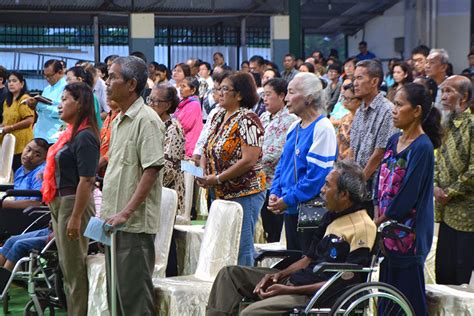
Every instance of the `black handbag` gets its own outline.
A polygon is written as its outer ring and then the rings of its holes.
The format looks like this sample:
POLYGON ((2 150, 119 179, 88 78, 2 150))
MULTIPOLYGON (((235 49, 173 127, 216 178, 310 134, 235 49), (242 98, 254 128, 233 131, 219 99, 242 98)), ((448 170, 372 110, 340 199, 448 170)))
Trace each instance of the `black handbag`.
MULTIPOLYGON (((297 208, 298 212, 297 231, 302 231, 310 229, 315 229, 319 227, 321 223, 322 218, 327 212, 324 200, 318 195, 312 199, 308 201, 299 203, 297 208)), ((297 147, 298 141, 298 134, 299 126, 297 126, 296 133, 295 147, 294 162, 294 167, 295 183, 299 182, 298 181, 297 175, 296 160, 296 156, 299 151, 297 147)))

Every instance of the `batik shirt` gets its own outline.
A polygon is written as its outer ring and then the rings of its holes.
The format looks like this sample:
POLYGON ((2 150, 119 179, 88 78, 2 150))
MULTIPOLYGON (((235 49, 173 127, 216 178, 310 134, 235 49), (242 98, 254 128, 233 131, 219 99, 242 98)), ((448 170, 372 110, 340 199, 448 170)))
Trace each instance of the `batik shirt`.
POLYGON ((406 148, 398 153, 397 146, 401 133, 397 133, 391 137, 388 143, 378 176, 377 192, 379 212, 379 216, 385 215, 389 218, 412 228, 414 232, 409 234, 400 231, 396 232, 401 240, 384 238, 384 246, 391 253, 402 255, 414 255, 420 258, 419 262, 423 262, 431 246, 434 222, 433 209, 433 190, 434 150, 431 142, 427 135, 423 134, 416 139, 406 148))
POLYGON ((450 199, 448 203, 444 206, 436 203, 436 220, 444 222, 453 229, 466 232, 474 232, 474 117, 470 110, 466 110, 453 120, 449 124, 445 132, 443 143, 437 152, 436 166, 435 171, 435 185, 443 189, 450 199))
MULTIPOLYGON (((264 130, 260 120, 256 114, 249 110, 241 108, 224 121, 224 117, 227 112, 225 109, 220 109, 214 116, 210 126, 208 139, 204 146, 204 154, 207 160, 206 171, 208 175, 217 175, 223 172, 235 164, 242 158, 242 145, 246 145, 254 147, 262 147, 264 138, 264 130)), ((215 186, 215 193, 217 198, 229 199, 251 195, 265 190, 265 175, 263 171, 261 162, 262 154, 261 153, 258 161, 251 170, 240 176, 223 182, 223 184, 215 186)))
POLYGON ((275 170, 280 158, 286 139, 286 134, 290 126, 297 118, 297 117, 289 113, 287 108, 285 107, 276 113, 272 117, 271 113, 267 111, 261 115, 262 124, 265 130, 265 133, 263 145, 263 157, 262 159, 263 167, 266 177, 267 189, 270 188, 274 176, 275 170))
POLYGON ((184 215, 184 174, 181 168, 180 162, 185 158, 185 139, 183 130, 179 122, 175 118, 170 118, 164 122, 166 129, 164 144, 164 155, 165 159, 163 179, 163 186, 169 188, 176 190, 178 197, 178 215, 184 215))

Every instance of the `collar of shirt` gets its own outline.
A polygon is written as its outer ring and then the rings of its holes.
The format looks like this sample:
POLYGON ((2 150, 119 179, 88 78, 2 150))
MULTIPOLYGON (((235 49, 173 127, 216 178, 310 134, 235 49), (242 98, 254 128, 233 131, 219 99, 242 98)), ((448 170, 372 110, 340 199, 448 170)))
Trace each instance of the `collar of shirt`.
POLYGON ((365 106, 365 101, 360 108, 364 111, 368 111, 369 108, 376 109, 377 105, 382 102, 383 102, 384 98, 385 98, 382 92, 379 92, 374 98, 371 103, 370 103, 368 107, 365 106))
POLYGON ((457 129, 465 122, 471 117, 471 110, 469 109, 467 109, 452 121, 454 127, 457 129))
MULTIPOLYGON (((17 182, 23 178, 28 177, 26 176, 34 175, 38 172, 44 169, 46 162, 44 162, 38 166, 34 169, 26 172, 26 170, 23 165, 18 169, 16 173, 14 178, 14 182, 17 182)), ((21 188, 17 188, 15 185, 15 189, 21 189, 21 188)), ((27 188, 22 188, 24 189, 29 189, 27 188)))
POLYGON ((142 97, 140 95, 135 101, 126 112, 125 114, 121 114, 120 119, 121 122, 126 116, 133 120, 137 115, 141 107, 144 106, 144 102, 142 97))

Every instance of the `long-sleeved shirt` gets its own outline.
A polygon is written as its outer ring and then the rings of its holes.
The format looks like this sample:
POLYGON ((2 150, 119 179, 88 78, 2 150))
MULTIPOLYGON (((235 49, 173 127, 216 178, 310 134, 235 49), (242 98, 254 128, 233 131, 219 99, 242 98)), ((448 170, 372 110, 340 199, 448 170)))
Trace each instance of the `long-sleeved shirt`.
POLYGON ((57 141, 59 134, 59 130, 63 123, 58 114, 58 106, 60 103, 63 90, 67 83, 65 77, 63 77, 52 86, 50 85, 45 88, 41 95, 52 100, 53 104, 49 105, 44 103, 38 102, 36 106, 38 117, 37 121, 34 127, 34 137, 39 138, 43 138, 51 144, 57 141))
POLYGON ((412 228, 414 232, 409 234, 398 232, 400 240, 389 238, 384 238, 385 249, 393 264, 408 262, 423 264, 431 247, 434 227, 433 204, 433 186, 434 152, 433 146, 428 136, 424 133, 418 137, 404 150, 397 152, 397 145, 402 133, 397 133, 390 138, 381 165, 376 188, 377 192, 379 216, 385 215, 389 218, 412 228))
POLYGON ((285 70, 281 72, 281 77, 287 81, 288 82, 289 82, 293 79, 295 75, 299 73, 299 71, 293 68, 289 71, 285 70))
POLYGON ((470 110, 466 110, 453 120, 449 124, 445 131, 445 135, 443 143, 437 152, 435 171, 435 185, 443 189, 450 199, 448 203, 443 206, 436 202, 435 215, 436 221, 442 221, 452 228, 456 230, 467 232, 474 232, 474 116, 470 110))
POLYGON ((320 115, 315 121, 305 128, 300 127, 301 120, 294 122, 288 131, 284 148, 276 169, 270 193, 282 198, 288 207, 285 212, 288 214, 297 214, 297 207, 298 203, 307 201, 320 194, 321 188, 323 187, 327 174, 332 170, 337 152, 337 142, 334 127, 324 115, 320 115), (297 182, 295 178, 295 166, 296 170, 297 182))
POLYGON ((201 106, 199 100, 197 96, 190 96, 179 103, 178 107, 173 116, 178 120, 183 128, 185 136, 185 153, 187 157, 191 157, 203 127, 202 118, 201 106))

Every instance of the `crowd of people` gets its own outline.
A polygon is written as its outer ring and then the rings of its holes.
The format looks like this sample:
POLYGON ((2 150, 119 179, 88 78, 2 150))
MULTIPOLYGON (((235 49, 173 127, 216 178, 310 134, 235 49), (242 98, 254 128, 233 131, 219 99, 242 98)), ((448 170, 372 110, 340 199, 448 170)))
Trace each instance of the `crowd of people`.
MULTIPOLYGON (((213 64, 195 58, 176 64, 170 71, 165 65, 147 61, 143 53, 135 52, 126 57, 108 56, 103 63, 95 65, 81 61, 67 70, 62 61, 51 59, 44 64, 44 76, 48 84, 40 94, 51 102, 28 95, 27 82, 21 73, 0 67, 0 99, 2 106, 2 135, 13 134, 16 138, 13 165, 16 182, 25 177, 36 179, 34 189, 41 189, 43 200, 50 208, 70 315, 86 315, 88 294, 86 267, 87 239, 82 235, 90 218, 96 214, 117 229, 118 293, 121 315, 152 315, 154 310, 153 300, 154 236, 160 229, 158 219, 162 187, 172 188, 178 193, 178 214, 183 214, 185 187, 180 160, 191 160, 204 171, 204 177, 196 179, 196 184, 206 189, 208 200, 223 199, 238 202, 244 210, 237 267, 226 267, 218 275, 209 298, 208 315, 235 314, 243 297, 261 300, 244 309, 244 314, 256 314, 306 304, 309 295, 321 287, 327 279, 309 272, 319 261, 346 262, 367 265, 375 241, 376 227, 389 220, 395 220, 411 228, 413 232, 382 240, 385 259, 381 262, 380 280, 393 285, 406 295, 418 315, 427 315, 424 281, 424 263, 432 244, 435 221, 440 223, 436 256, 436 279, 441 284, 469 284, 474 264, 474 254, 470 245, 474 242, 474 119, 472 108, 474 53, 469 54, 470 67, 460 75, 453 75, 446 50, 417 46, 408 60, 391 60, 385 76, 381 62, 367 48, 367 42, 360 42, 358 55, 342 61, 334 49, 326 59, 319 50, 304 60, 289 54, 284 55, 282 72, 273 62, 256 55, 242 63, 239 72, 230 68, 220 52, 213 54, 213 64), (288 249, 302 251, 304 255, 296 264, 281 272, 253 269, 254 235, 260 215, 267 242, 278 241, 284 225, 288 249), (297 228, 299 204, 322 196, 329 211, 318 229, 301 231, 297 228), (101 210, 96 209, 92 192, 96 189, 96 176, 103 177, 101 210), (328 252, 334 242, 344 249, 336 255, 328 252), (32 166, 32 155, 38 156, 32 166)), ((0 249, 0 263, 10 270, 20 251, 10 251, 18 239, 12 239, 0 249)), ((36 236, 44 243, 51 231, 47 230, 36 236)), ((110 272, 110 248, 106 247, 107 272, 110 272)))

